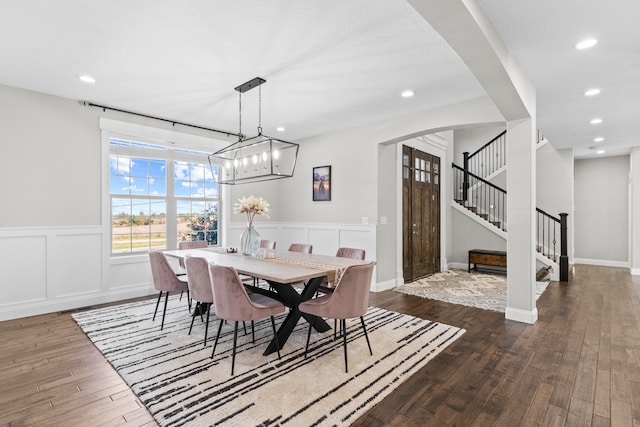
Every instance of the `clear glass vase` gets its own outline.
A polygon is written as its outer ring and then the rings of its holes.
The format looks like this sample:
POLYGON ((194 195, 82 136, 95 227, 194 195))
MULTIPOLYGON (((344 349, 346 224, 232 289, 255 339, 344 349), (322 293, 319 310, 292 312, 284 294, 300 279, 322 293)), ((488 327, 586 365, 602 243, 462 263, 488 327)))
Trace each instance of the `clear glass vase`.
POLYGON ((255 229, 252 224, 248 224, 244 231, 242 233, 240 237, 240 252, 244 255, 252 256, 256 256, 260 249, 260 235, 255 229))

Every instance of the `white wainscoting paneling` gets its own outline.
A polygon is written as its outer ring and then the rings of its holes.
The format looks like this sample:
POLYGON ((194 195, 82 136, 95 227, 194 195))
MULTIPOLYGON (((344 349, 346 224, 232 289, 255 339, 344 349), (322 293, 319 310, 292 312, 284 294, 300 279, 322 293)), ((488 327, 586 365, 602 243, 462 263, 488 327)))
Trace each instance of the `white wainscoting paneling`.
POLYGON ((13 303, 28 304, 46 300, 47 296, 47 236, 34 234, 25 236, 17 235, 0 236, 0 270, 2 274, 2 297, 0 307, 0 312, 6 307, 13 303))
MULTIPOLYGON (((375 260, 376 250, 376 225, 307 223, 286 223, 270 222, 268 223, 254 223, 255 227, 262 239, 275 240, 279 250, 286 250, 293 243, 313 244, 313 254, 334 255, 339 247, 365 248, 366 254, 366 259, 375 260)), ((231 223, 227 245, 233 247, 239 243, 239 237, 246 225, 242 223, 231 223)))
MULTIPOLYGON (((3 296, 0 302, 0 321, 77 308, 136 297, 155 294, 147 254, 111 257, 109 253, 108 233, 99 226, 85 227, 0 228, 0 268, 2 272, 3 296)), ((355 247, 365 249, 368 260, 376 260, 376 225, 277 223, 255 223, 262 238, 277 241, 277 249, 286 250, 291 243, 308 243, 314 245, 314 253, 333 255, 339 247, 355 247)), ((237 247, 244 223, 231 224, 225 240, 226 246, 237 247)), ((377 290, 375 270, 371 290, 377 290)))
POLYGON ((53 280, 50 287, 52 293, 51 297, 67 297, 76 296, 88 293, 97 293, 102 291, 102 256, 101 252, 102 242, 102 233, 68 234, 55 234, 54 240, 55 250, 48 253, 49 257, 56 257, 50 261, 53 280))
POLYGON ((155 293, 151 280, 148 255, 113 258, 103 252, 104 244, 102 226, 92 227, 0 228, 0 269, 3 273, 3 297, 0 301, 0 321, 77 308, 155 293))
MULTIPOLYGON (((270 222, 254 224, 262 239, 275 240, 277 250, 287 250, 291 243, 313 244, 313 253, 334 256, 338 248, 343 247, 361 248, 365 250, 367 260, 376 261, 376 225, 317 223, 289 223, 270 222)), ((239 241, 239 237, 246 225, 242 223, 232 223, 228 232, 229 238, 227 246, 235 247, 239 241)), ((382 290, 376 286, 376 274, 374 269, 374 276, 372 280, 372 291, 382 290)))

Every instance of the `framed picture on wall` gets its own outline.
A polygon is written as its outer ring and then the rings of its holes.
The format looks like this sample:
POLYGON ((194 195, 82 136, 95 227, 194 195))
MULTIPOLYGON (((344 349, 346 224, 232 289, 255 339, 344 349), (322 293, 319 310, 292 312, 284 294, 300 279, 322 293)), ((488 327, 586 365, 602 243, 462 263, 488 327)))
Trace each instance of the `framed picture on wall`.
POLYGON ((312 187, 313 201, 331 201, 331 166, 321 166, 319 167, 313 167, 313 185, 312 187))

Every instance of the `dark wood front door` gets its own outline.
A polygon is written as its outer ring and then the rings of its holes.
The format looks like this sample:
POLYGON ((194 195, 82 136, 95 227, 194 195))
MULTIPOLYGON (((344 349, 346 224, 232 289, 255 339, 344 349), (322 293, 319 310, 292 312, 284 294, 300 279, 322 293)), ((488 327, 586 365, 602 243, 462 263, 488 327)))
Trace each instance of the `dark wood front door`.
POLYGON ((403 180, 403 275, 405 281, 409 281, 432 274, 440 270, 440 158, 407 146, 403 146, 402 166, 403 180))

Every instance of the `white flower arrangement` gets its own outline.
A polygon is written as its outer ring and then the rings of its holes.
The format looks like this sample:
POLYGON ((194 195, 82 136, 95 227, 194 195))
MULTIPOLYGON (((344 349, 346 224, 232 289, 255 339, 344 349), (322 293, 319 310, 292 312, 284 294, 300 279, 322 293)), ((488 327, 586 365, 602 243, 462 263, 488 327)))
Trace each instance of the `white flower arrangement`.
POLYGON ((238 199, 238 203, 234 204, 234 213, 238 214, 241 213, 246 213, 249 226, 251 227, 255 215, 261 215, 269 218, 269 203, 261 197, 257 197, 252 195, 251 196, 238 199))

